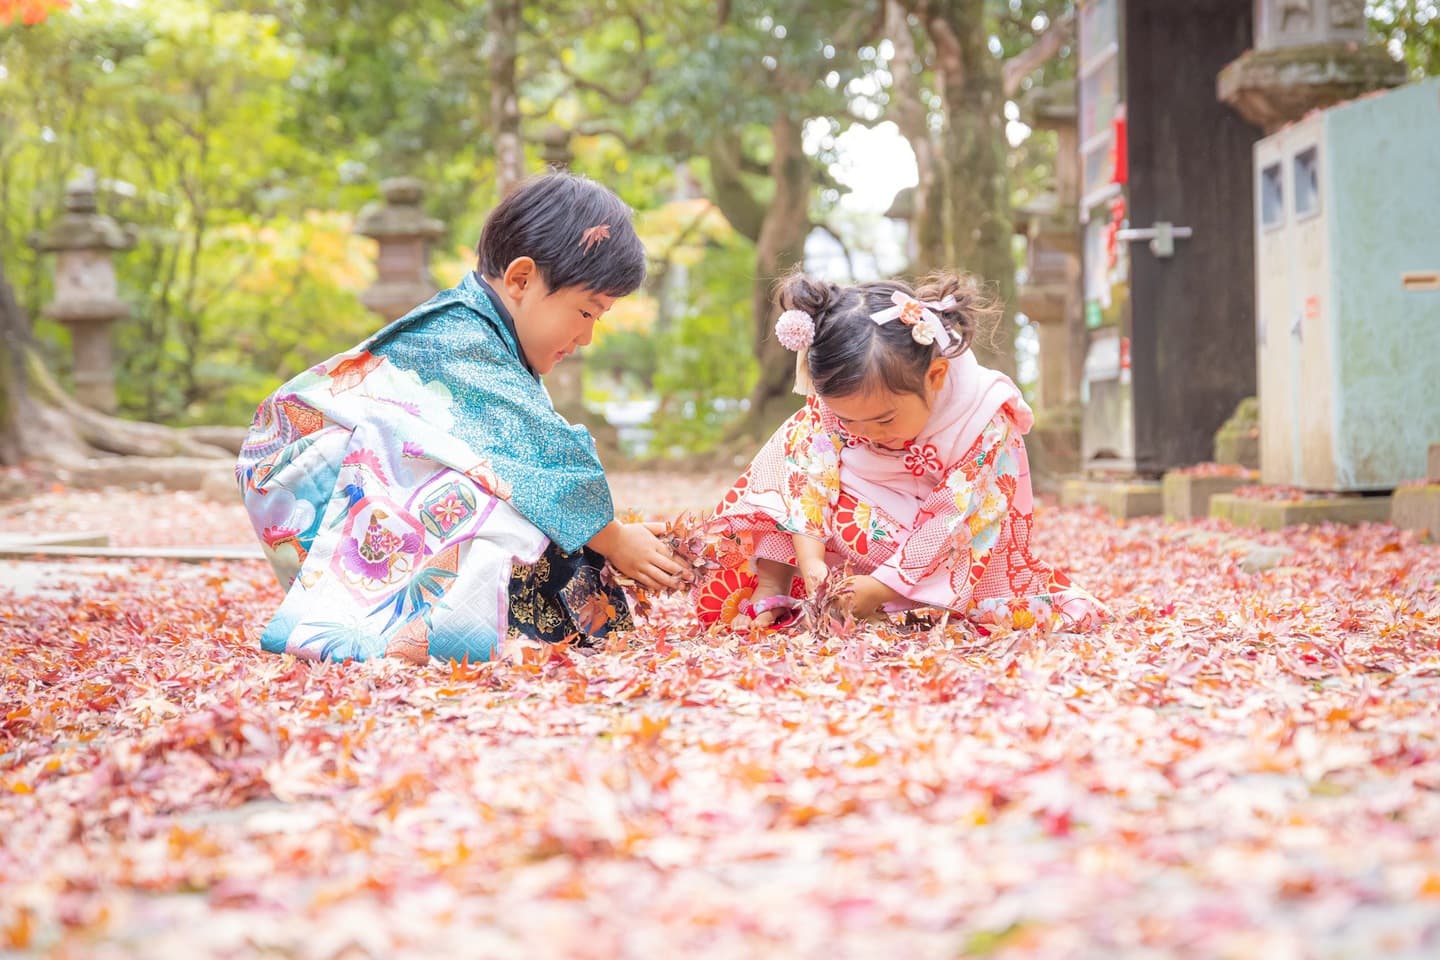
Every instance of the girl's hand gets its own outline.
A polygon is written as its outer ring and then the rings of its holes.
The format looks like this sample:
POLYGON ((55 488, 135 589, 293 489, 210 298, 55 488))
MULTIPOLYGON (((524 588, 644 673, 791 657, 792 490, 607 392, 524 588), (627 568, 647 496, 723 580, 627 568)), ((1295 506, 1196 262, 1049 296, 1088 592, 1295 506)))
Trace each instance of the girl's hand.
POLYGON ((825 560, 825 543, 819 540, 797 534, 792 537, 796 556, 798 570, 805 585, 808 595, 813 598, 830 573, 825 560))
POLYGON ((589 546, 606 557, 615 568, 648 590, 655 591, 679 588, 683 569, 673 557, 672 550, 655 535, 665 529, 662 523, 621 523, 613 521, 590 541, 589 546))
POLYGON ((798 566, 800 574, 805 584, 807 594, 813 598, 818 590, 828 577, 829 573, 828 565, 821 559, 819 560, 800 560, 798 566))
POLYGON ((841 598, 837 598, 837 602, 848 603, 850 613, 858 620, 876 619, 884 604, 892 601, 902 599, 902 595, 880 581, 870 576, 851 577, 844 585, 848 590, 841 593, 841 598))

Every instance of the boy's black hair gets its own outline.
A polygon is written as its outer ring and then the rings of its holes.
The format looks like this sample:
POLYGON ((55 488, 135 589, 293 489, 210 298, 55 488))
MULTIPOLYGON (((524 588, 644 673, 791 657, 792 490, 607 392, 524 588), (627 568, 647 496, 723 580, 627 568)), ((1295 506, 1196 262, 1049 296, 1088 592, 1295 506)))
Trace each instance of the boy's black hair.
POLYGON ((1002 311, 974 279, 964 275, 936 273, 913 287, 899 280, 869 282, 844 287, 797 272, 781 280, 777 300, 783 310, 796 309, 808 314, 814 323, 815 335, 806 355, 807 371, 816 394, 824 398, 863 395, 882 387, 892 393, 925 396, 926 374, 936 357, 955 357, 967 350, 979 329, 993 324, 1002 311), (955 306, 934 312, 952 335, 949 348, 915 342, 911 327, 899 322, 877 325, 871 315, 893 306, 892 295, 898 291, 911 298, 934 303, 953 295, 955 306))
POLYGON ((477 248, 478 266, 483 277, 500 278, 513 260, 528 256, 535 261, 550 291, 577 286, 615 297, 626 296, 640 287, 646 275, 645 251, 632 226, 632 210, 609 189, 587 178, 560 171, 530 177, 518 184, 487 217, 477 248))

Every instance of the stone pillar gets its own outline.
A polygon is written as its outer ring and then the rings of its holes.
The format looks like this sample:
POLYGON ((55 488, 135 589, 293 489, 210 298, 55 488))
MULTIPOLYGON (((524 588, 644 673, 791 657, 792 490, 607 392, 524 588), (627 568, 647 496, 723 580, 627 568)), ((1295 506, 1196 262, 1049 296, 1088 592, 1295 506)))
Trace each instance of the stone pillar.
POLYGON ((55 300, 43 309, 44 314, 69 328, 72 342, 73 378, 77 399, 86 406, 109 414, 116 409, 115 380, 111 328, 114 322, 130 315, 129 307, 119 299, 113 257, 114 251, 131 248, 135 237, 109 217, 97 211, 95 177, 88 172, 67 185, 64 216, 31 242, 39 251, 56 254, 55 300))
POLYGON ((375 239, 379 246, 377 261, 377 280, 361 297, 361 303, 388 321, 396 320, 433 295, 439 288, 429 268, 430 244, 445 234, 445 227, 440 221, 426 217, 422 207, 424 183, 416 178, 402 177, 384 180, 381 184, 382 201, 370 204, 361 211, 355 230, 357 234, 375 239))
POLYGON ((1217 77, 1217 97, 1268 134, 1316 109, 1354 98, 1372 90, 1398 86, 1406 81, 1406 69, 1368 36, 1364 0, 1254 0, 1255 47, 1225 67, 1217 77))

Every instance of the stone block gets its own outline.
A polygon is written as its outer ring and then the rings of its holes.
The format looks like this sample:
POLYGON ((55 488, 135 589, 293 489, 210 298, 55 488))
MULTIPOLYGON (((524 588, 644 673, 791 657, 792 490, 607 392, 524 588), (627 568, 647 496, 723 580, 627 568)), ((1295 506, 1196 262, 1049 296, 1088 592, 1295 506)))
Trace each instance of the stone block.
POLYGON ((1099 506, 1113 517, 1124 519, 1160 515, 1163 510, 1163 495, 1161 482, 1126 479, 1117 480, 1073 479, 1065 482, 1062 487, 1061 500, 1063 506, 1099 506))
MULTIPOLYGON (((1395 526, 1410 530, 1423 531, 1431 541, 1440 541, 1440 482, 1399 488, 1394 493, 1392 506, 1391 521, 1395 526)), ((1431 447, 1432 459, 1437 448, 1431 447)))
POLYGON ((1208 476, 1171 472, 1162 479, 1163 501, 1163 515, 1167 521, 1180 521, 1210 517, 1210 502, 1212 497, 1218 494, 1228 494, 1239 488, 1257 482, 1253 476, 1208 476))
POLYGON ((1219 494, 1212 497, 1210 503, 1210 516, 1236 525, 1271 530, 1306 524, 1353 524, 1390 522, 1392 498, 1388 496, 1365 496, 1321 497, 1291 500, 1269 500, 1241 497, 1234 494, 1219 494))

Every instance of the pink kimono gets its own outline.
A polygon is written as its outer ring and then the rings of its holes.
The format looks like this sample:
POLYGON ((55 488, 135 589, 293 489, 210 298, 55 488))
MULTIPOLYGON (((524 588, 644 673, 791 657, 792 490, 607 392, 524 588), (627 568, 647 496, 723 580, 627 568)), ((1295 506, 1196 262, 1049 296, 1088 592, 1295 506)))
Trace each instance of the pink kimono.
MULTIPOLYGON (((1110 617, 1101 603, 1030 553, 1033 499, 1024 439, 1034 416, 1010 378, 981 366, 968 351, 954 360, 926 427, 905 450, 891 451, 847 434, 821 398, 813 397, 772 436, 718 507, 711 525, 721 566, 697 590, 701 622, 729 622, 756 587, 755 556, 794 565, 793 533, 824 540, 830 569, 875 577, 906 599, 886 606, 891 611, 923 606, 955 610, 979 626, 1031 627, 1076 632, 1092 630, 1110 617)), ((798 576, 792 585, 792 596, 804 595, 798 576)))

